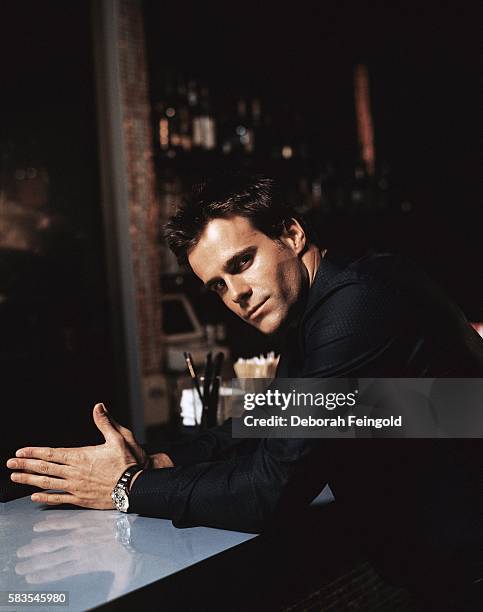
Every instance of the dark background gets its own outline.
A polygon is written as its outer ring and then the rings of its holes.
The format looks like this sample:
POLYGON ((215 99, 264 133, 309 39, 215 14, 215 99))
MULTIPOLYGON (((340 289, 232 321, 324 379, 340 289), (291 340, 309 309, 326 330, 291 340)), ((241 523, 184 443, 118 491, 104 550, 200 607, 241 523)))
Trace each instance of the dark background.
POLYGON ((327 245, 351 251, 369 246, 406 252, 444 285, 472 320, 483 318, 483 289, 477 218, 480 210, 479 177, 480 90, 479 5, 475 2, 375 2, 368 3, 349 2, 245 3, 235 8, 232 3, 207 4, 192 2, 168 3, 144 0, 153 103, 161 97, 165 67, 188 74, 209 86, 215 95, 228 101, 242 95, 257 95, 271 107, 291 105, 301 109, 313 150, 320 159, 334 161, 348 177, 358 154, 353 88, 353 70, 356 63, 366 63, 369 71, 377 164, 390 166, 392 186, 412 205, 412 211, 373 218, 368 215, 338 218, 329 216, 320 223, 327 245))
MULTIPOLYGON (((144 0, 146 37, 150 70, 150 90, 153 109, 166 97, 166 79, 181 75, 209 88, 215 116, 232 113, 238 98, 260 97, 263 112, 270 112, 278 127, 280 143, 294 135, 293 109, 301 115, 300 129, 305 131, 312 159, 285 163, 263 158, 237 159, 230 165, 242 164, 284 178, 305 164, 321 168, 329 162, 336 168, 337 184, 348 190, 359 154, 352 74, 357 63, 368 67, 376 156, 376 178, 389 168, 390 206, 375 213, 352 211, 307 214, 330 253, 338 252, 356 257, 369 248, 404 253, 437 279, 473 322, 483 319, 483 299, 479 165, 480 105, 479 5, 475 2, 441 2, 367 3, 350 2, 244 3, 235 9, 232 3, 207 4, 191 2, 166 3, 144 0)), ((233 316, 212 296, 204 294, 194 279, 187 275, 181 288, 189 294, 203 324, 221 320, 227 328, 233 357, 247 357, 279 347, 275 340, 268 339, 233 316)), ((223 156, 193 156, 191 163, 173 162, 173 172, 181 176, 206 173, 227 163, 223 156)), ((161 186, 166 162, 158 154, 156 167, 161 186)), ((175 290, 173 279, 164 277, 164 287, 175 290)), ((156 115, 153 111, 153 134, 156 134, 156 115)), ((154 138, 155 156, 160 145, 154 138)))
POLYGON ((91 412, 95 401, 113 402, 115 397, 110 336, 108 298, 104 256, 104 233, 100 201, 90 7, 89 2, 28 1, 20 0, 3 3, 1 9, 0 61, 1 65, 0 163, 1 188, 14 201, 17 186, 14 176, 17 169, 44 168, 49 176, 48 195, 43 211, 55 221, 43 234, 44 247, 40 253, 0 248, 0 293, 6 297, 0 305, 0 365, 2 413, 5 419, 0 446, 16 447, 27 444, 68 445, 99 437, 92 423, 91 412))

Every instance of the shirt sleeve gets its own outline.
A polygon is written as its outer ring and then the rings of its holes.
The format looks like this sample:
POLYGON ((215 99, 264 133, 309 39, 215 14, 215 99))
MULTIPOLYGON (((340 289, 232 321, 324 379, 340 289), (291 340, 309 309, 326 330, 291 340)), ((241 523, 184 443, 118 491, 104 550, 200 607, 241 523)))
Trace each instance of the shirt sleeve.
POLYGON ((256 533, 262 531, 276 517, 281 520, 293 510, 307 505, 320 492, 327 481, 322 471, 314 468, 314 461, 319 461, 319 455, 323 449, 319 440, 291 439, 273 439, 260 440, 256 450, 251 454, 222 461, 208 462, 186 466, 144 471, 134 482, 130 495, 130 511, 146 516, 172 519, 175 527, 204 526, 256 533), (308 470, 309 463, 313 469, 308 470))
POLYGON ((162 449, 171 459, 175 466, 184 466, 238 456, 246 454, 254 450, 257 441, 253 440, 247 440, 232 438, 232 432, 231 419, 227 419, 222 425, 218 426, 194 436, 190 439, 177 442, 171 444, 162 449))
MULTIPOLYGON (((333 458, 323 456, 329 446, 327 440, 270 438, 259 440, 254 452, 220 461, 212 460, 217 453, 230 448, 240 441, 231 441, 231 423, 227 423, 213 434, 208 432, 199 438, 193 451, 186 447, 186 454, 176 467, 145 471, 135 480, 130 496, 130 510, 143 515, 171 519, 177 528, 199 525, 250 532, 258 532, 309 504, 329 480, 328 469, 333 462, 333 458), (196 457, 203 457, 202 462, 187 465, 196 457)), ((369 376, 378 376, 379 363, 383 363, 395 340, 395 327, 398 317, 393 296, 381 289, 367 287, 365 283, 351 282, 339 288, 310 321, 304 353, 304 363, 301 377, 317 378, 364 372, 369 376)))
POLYGON ((384 286, 369 279, 360 279, 356 278, 334 288, 311 318, 304 337, 302 377, 315 378, 327 378, 346 375, 364 377, 393 376, 402 371, 406 362, 412 338, 403 334, 403 299, 384 286))

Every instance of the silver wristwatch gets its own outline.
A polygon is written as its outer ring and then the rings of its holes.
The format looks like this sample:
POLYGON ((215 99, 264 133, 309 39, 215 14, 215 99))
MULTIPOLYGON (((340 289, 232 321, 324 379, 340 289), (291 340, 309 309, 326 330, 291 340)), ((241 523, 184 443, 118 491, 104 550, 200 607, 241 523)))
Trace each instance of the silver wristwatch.
POLYGON ((130 467, 125 470, 111 493, 111 497, 116 508, 122 512, 127 512, 129 507, 129 486, 134 475, 141 470, 144 469, 143 466, 138 464, 130 467))
POLYGON ((116 529, 115 536, 116 541, 120 543, 124 548, 126 550, 131 553, 136 553, 136 551, 131 544, 131 523, 129 519, 126 515, 122 514, 117 516, 115 525, 116 529))

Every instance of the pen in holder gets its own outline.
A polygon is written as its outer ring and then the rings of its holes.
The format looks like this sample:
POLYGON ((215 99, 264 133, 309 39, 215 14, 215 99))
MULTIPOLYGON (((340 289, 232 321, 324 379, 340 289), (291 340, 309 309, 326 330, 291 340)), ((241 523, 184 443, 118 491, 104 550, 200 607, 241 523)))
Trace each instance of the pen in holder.
MULTIPOLYGON (((191 354, 188 352, 184 352, 185 359, 191 379, 195 388, 200 401, 200 407, 201 413, 198 419, 197 408, 197 403, 195 399, 194 390, 192 394, 193 400, 193 414, 194 422, 199 428, 203 430, 216 425, 218 412, 218 401, 220 385, 220 376, 224 355, 222 351, 218 352, 213 360, 211 351, 207 353, 203 377, 199 377, 194 366, 191 354)), ((183 411, 183 398, 182 396, 181 407, 183 411)))
POLYGON ((212 354, 211 351, 207 355, 205 365, 203 381, 203 399, 202 397, 203 408, 201 420, 201 429, 205 429, 210 426, 208 424, 209 419, 208 414, 210 412, 211 394, 210 396, 211 390, 212 381, 211 379, 213 372, 212 354))
MULTIPOLYGON (((222 419, 223 415, 219 413, 219 392, 221 384, 221 376, 214 377, 211 391, 207 397, 209 404, 205 406, 194 384, 192 379, 185 379, 181 386, 180 409, 180 415, 184 426, 195 427, 199 430, 203 430, 216 425, 222 419)), ((205 376, 200 376, 198 380, 201 389, 204 389, 205 380, 205 376)))
POLYGON ((209 398, 209 402, 207 412, 206 427, 208 428, 216 426, 217 422, 219 396, 220 380, 220 376, 216 376, 213 381, 211 394, 209 398))
POLYGON ((215 426, 217 422, 220 382, 220 374, 224 358, 224 354, 220 351, 216 355, 213 361, 211 359, 211 352, 207 357, 205 372, 205 375, 210 378, 207 385, 208 393, 204 401, 206 413, 206 427, 209 428, 215 426))

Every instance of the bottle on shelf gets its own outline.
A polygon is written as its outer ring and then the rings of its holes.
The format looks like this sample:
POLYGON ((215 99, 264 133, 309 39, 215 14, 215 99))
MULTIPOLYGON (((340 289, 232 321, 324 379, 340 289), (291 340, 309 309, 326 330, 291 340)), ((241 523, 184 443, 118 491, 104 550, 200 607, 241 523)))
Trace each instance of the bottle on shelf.
POLYGON ((313 175, 311 179, 311 199, 312 209, 317 210, 321 210, 322 212, 326 212, 322 207, 323 202, 322 195, 322 174, 320 171, 316 171, 313 175))
POLYGON ((320 179, 320 201, 319 207, 322 213, 329 213, 335 208, 336 194, 335 170, 332 164, 329 161, 322 169, 319 175, 320 179))
POLYGON ((192 78, 188 83, 188 87, 187 98, 191 121, 192 129, 192 147, 199 150, 202 146, 202 127, 199 94, 196 81, 192 78))
POLYGON ((208 87, 202 87, 200 94, 200 106, 201 110, 199 118, 200 124, 201 147, 206 150, 214 150, 216 147, 216 128, 215 119, 211 107, 209 91, 208 87))
POLYGON ((390 175, 390 165, 386 162, 382 162, 380 165, 379 175, 377 181, 377 206, 379 210, 388 210, 390 207, 390 190, 391 186, 390 175))
POLYGON ((153 110, 157 128, 157 141, 160 150, 164 153, 168 151, 169 147, 169 120, 165 114, 166 107, 164 102, 161 101, 154 104, 153 110))
POLYGON ((256 97, 251 100, 251 111, 253 126, 257 127, 261 124, 262 114, 262 107, 260 98, 256 97))
POLYGON ((232 136, 232 147, 235 152, 245 154, 250 151, 252 146, 251 137, 248 127, 248 113, 247 102, 244 97, 240 97, 237 101, 236 106, 236 118, 234 128, 234 133, 232 136))
MULTIPOLYGON (((255 144, 255 128, 253 114, 253 100, 252 100, 245 112, 245 118, 239 134, 240 138, 240 142, 243 148, 245 154, 250 155, 254 152, 255 144)), ((258 113, 260 107, 255 104, 255 112, 258 113)))
POLYGON ((220 115, 218 123, 218 131, 219 135, 220 149, 221 153, 225 156, 230 155, 232 152, 233 147, 232 140, 232 128, 229 113, 224 112, 220 115))
POLYGON ((192 147, 191 120, 188 99, 188 90, 186 81, 184 77, 180 76, 178 80, 177 91, 178 124, 179 134, 179 143, 181 150, 185 153, 190 151, 192 147))
POLYGON ((181 149, 181 140, 179 130, 179 119, 178 112, 179 108, 177 96, 177 89, 175 85, 174 79, 168 76, 166 79, 165 100, 163 117, 160 121, 160 138, 162 129, 166 140, 167 135, 168 146, 164 144, 164 148, 167 157, 171 159, 175 157, 181 149))
POLYGON ((370 205, 369 198, 367 179, 363 163, 357 162, 354 169, 352 179, 349 184, 347 208, 349 212, 360 212, 368 209, 370 205))

